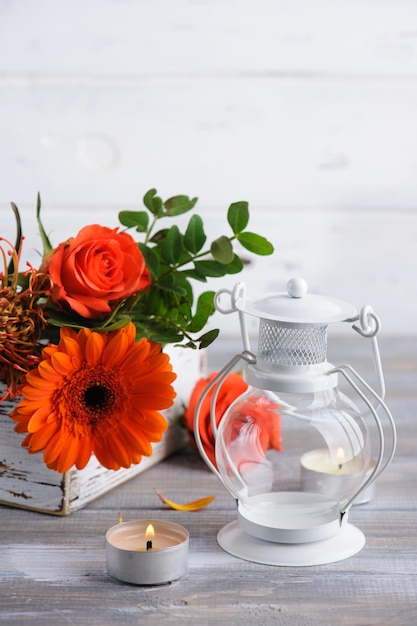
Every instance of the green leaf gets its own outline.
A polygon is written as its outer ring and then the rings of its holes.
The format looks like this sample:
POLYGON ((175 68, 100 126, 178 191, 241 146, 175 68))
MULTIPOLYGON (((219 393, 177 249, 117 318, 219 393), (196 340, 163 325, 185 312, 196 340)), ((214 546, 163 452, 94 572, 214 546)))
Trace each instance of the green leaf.
POLYGON ((126 315, 122 315, 115 319, 112 317, 106 320, 96 319, 87 320, 79 316, 66 314, 61 312, 48 309, 48 325, 59 327, 70 327, 76 329, 80 329, 87 327, 97 332, 105 332, 122 328, 128 325, 130 321, 130 317, 126 315))
POLYGON ((165 321, 166 320, 157 320, 146 318, 133 319, 134 322, 137 329, 137 337, 144 337, 163 344, 170 343, 175 343, 179 342, 183 339, 183 335, 182 331, 178 329, 176 325, 165 321))
POLYGON ((199 342, 199 348, 202 349, 207 347, 216 339, 219 334, 219 329, 212 329, 198 338, 196 341, 199 342))
POLYGON ((235 274, 239 273, 243 270, 244 266, 242 261, 240 257, 239 256, 235 254, 233 259, 231 263, 227 264, 225 267, 227 274, 235 274))
POLYGON ((152 236, 149 240, 149 242, 157 244, 161 242, 166 237, 169 230, 167 227, 166 229, 162 229, 153 234, 152 236))
POLYGON ((193 208, 199 199, 197 198, 190 199, 188 196, 182 195, 178 195, 169 199, 164 202, 165 211, 165 215, 170 216, 176 216, 187 212, 193 208))
POLYGON ((216 277, 223 276, 227 274, 236 274, 242 271, 244 266, 242 261, 239 256, 235 254, 231 263, 225 264, 221 264, 216 261, 194 261, 195 269, 185 270, 183 273, 190 278, 206 282, 206 277, 216 277))
POLYGON ((227 264, 232 262, 234 257, 233 247, 231 242, 228 237, 222 236, 212 242, 211 247, 211 252, 215 260, 223 264, 227 264))
POLYGON ((190 340, 187 343, 179 345, 178 347, 179 347, 196 350, 198 349, 198 347, 194 341, 190 340))
POLYGON ((227 274, 227 266, 223 264, 216 261, 208 260, 204 260, 200 261, 194 261, 195 268, 202 276, 209 277, 219 277, 223 276, 227 274))
POLYGON ((162 258, 168 263, 174 265, 179 262, 183 249, 182 240, 182 236, 179 230, 178 226, 174 225, 168 231, 165 238, 161 244, 161 250, 162 258))
POLYGON ((141 252, 143 256, 147 267, 151 274, 154 279, 158 276, 159 272, 160 264, 159 258, 152 248, 141 242, 139 242, 138 245, 141 252))
POLYGON ((164 344, 171 343, 177 343, 183 340, 183 334, 174 327, 158 328, 160 327, 152 326, 148 329, 148 338, 156 342, 164 344))
POLYGON ((43 253, 44 257, 47 252, 49 252, 53 248, 51 243, 48 237, 41 221, 40 215, 41 207, 41 197, 38 191, 37 200, 37 208, 36 213, 37 221, 42 242, 43 248, 43 253))
POLYGON ((186 291, 182 285, 178 284, 173 275, 169 274, 158 282, 158 286, 162 289, 168 291, 178 294, 180 296, 186 296, 186 291))
POLYGON ((149 214, 144 211, 121 211, 118 216, 120 223, 128 228, 135 228, 139 232, 146 232, 149 222, 149 214))
POLYGON ((228 222, 232 229, 234 234, 237 234, 243 231, 246 227, 248 223, 249 219, 249 213, 248 202, 244 201, 240 201, 231 204, 228 210, 227 218, 228 222))
POLYGON ((184 235, 184 245, 192 254, 196 254, 200 251, 204 244, 206 240, 202 218, 196 214, 191 217, 184 235))
POLYGON ((192 279, 197 280, 201 282, 207 282, 205 275, 204 275, 196 269, 194 268, 189 268, 191 269, 183 270, 181 273, 185 276, 192 279))
POLYGON ((242 246, 253 253, 264 256, 269 255, 273 253, 274 249, 273 245, 265 238, 257 234, 249 232, 241 232, 237 237, 242 246))
POLYGON ((192 318, 190 325, 187 327, 187 331, 193 333, 198 332, 202 330, 206 324, 209 318, 215 311, 214 299, 215 293, 214 291, 208 291, 201 294, 198 299, 196 308, 196 312, 192 318))
MULTIPOLYGON (((20 214, 17 206, 11 201, 11 206, 15 216, 16 224, 16 230, 15 249, 18 253, 20 249, 22 241, 22 228, 20 214)), ((14 260, 12 255, 8 267, 8 274, 10 275, 14 274, 15 270, 18 272, 18 267, 15 268, 14 260)))
POLYGON ((143 200, 144 204, 149 210, 153 214, 160 217, 163 213, 163 202, 161 198, 156 195, 158 190, 154 189, 150 189, 144 196, 143 200))

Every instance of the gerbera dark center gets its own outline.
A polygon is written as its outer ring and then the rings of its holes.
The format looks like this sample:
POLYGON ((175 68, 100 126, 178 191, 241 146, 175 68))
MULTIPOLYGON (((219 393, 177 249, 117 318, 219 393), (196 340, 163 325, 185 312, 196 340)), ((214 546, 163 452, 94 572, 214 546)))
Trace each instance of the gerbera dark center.
POLYGON ((84 393, 84 400, 86 405, 94 409, 98 409, 102 407, 107 407, 112 400, 113 395, 110 389, 103 385, 99 383, 86 389, 84 393))
POLYGON ((96 365, 95 367, 82 369, 74 373, 70 380, 63 390, 58 392, 56 398, 58 409, 69 430, 81 434, 85 434, 87 429, 104 428, 110 423, 116 413, 121 412, 124 404, 124 394, 122 382, 116 371, 107 369, 101 365, 96 365))

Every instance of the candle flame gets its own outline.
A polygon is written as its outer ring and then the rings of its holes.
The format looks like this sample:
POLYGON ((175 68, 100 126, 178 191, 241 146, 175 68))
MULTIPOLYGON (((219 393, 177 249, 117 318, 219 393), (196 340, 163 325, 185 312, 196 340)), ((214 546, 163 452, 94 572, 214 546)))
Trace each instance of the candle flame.
POLYGON ((337 462, 340 464, 344 462, 345 460, 345 454, 344 449, 340 447, 340 448, 337 449, 336 456, 337 462))
POLYGON ((155 535, 155 531, 153 525, 151 524, 149 524, 146 529, 145 533, 145 537, 148 539, 152 539, 155 535))

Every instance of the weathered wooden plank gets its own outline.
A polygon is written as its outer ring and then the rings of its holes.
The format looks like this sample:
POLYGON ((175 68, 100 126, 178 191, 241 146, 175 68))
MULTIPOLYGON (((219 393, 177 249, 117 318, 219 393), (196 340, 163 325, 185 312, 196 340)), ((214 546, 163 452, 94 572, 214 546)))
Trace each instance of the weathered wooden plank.
POLYGON ((319 79, 311 82, 298 78, 213 78, 147 78, 130 84, 111 80, 103 85, 33 85, 29 82, 16 85, 0 83, 1 181, 1 203, 13 200, 19 205, 33 206, 38 189, 49 205, 63 208, 132 205, 152 185, 165 194, 184 192, 200 196, 209 206, 218 208, 228 201, 243 198, 262 206, 288 211, 293 208, 360 209, 415 209, 415 183, 411 174, 415 158, 417 86, 414 81, 351 81, 319 79))
POLYGON ((80 0, 59 5, 52 0, 38 0, 35 11, 31 0, 21 0, 17 3, 3 3, 0 24, 2 28, 1 44, 5 53, 0 55, 0 71, 9 75, 32 75, 42 73, 57 80, 61 77, 87 77, 109 75, 206 75, 219 74, 226 77, 232 74, 334 74, 352 76, 415 76, 417 68, 416 30, 417 20, 415 5, 412 0, 378 2, 354 0, 335 3, 328 0, 317 0, 313 7, 309 1, 260 0, 255 4, 249 0, 240 0, 238 9, 232 0, 225 0, 221 2, 180 0, 173 4, 170 0, 122 2, 107 0, 90 0, 87 5, 80 0), (19 35, 19 46, 14 45, 19 35))
POLYGON ((286 624, 334 624, 332 616, 338 614, 338 624, 379 624, 383 618, 387 624, 413 624, 406 619, 415 616, 416 587, 413 581, 416 565, 410 567, 410 552, 415 553, 415 534, 403 548, 398 543, 387 546, 386 529, 381 528, 380 546, 375 545, 372 531, 368 538, 368 545, 363 552, 348 561, 318 568, 273 568, 239 561, 222 552, 205 533, 215 531, 216 525, 201 521, 204 516, 196 515, 201 535, 192 541, 189 572, 181 581, 162 588, 142 589, 121 585, 107 579, 102 550, 96 542, 83 541, 83 546, 36 545, 33 541, 8 547, 4 553, 6 557, 4 572, 8 577, 8 585, 12 592, 2 605, 2 616, 11 620, 32 616, 36 625, 61 615, 73 620, 84 619, 83 623, 109 624, 111 620, 124 624, 144 614, 161 624, 179 623, 171 620, 199 620, 202 624, 214 623, 221 614, 233 623, 248 624, 255 614, 277 619, 281 612, 286 624), (346 607, 351 605, 353 610, 346 612, 346 607), (130 613, 124 613, 129 605, 130 613))

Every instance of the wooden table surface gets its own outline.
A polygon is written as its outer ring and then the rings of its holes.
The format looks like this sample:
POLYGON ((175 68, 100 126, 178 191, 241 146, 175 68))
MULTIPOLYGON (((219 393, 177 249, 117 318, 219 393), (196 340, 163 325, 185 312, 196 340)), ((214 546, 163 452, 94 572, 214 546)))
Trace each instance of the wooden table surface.
MULTIPOLYGON (((417 339, 399 338, 380 341, 387 387, 387 401, 395 418, 399 439, 396 456, 391 466, 378 482, 375 496, 371 503, 351 508, 350 521, 366 534, 366 546, 360 553, 346 560, 323 566, 285 568, 255 564, 238 559, 222 551, 216 540, 217 531, 236 517, 234 501, 191 448, 175 455, 68 517, 58 517, 0 506, 0 623, 8 624, 99 626, 133 624, 183 625, 188 624, 329 625, 417 625, 417 426, 417 339), (164 586, 140 587, 119 583, 108 576, 105 561, 105 531, 116 522, 120 510, 125 520, 156 518, 178 522, 190 530, 189 571, 182 579, 164 586), (216 495, 209 507, 197 512, 177 512, 164 507, 153 491, 154 486, 175 501, 186 501, 205 495, 216 495)), ((372 377, 370 354, 366 340, 352 341, 343 339, 336 342, 333 363, 350 362, 363 374, 372 377)), ((214 368, 224 361, 222 353, 210 354, 210 367, 214 368)))

